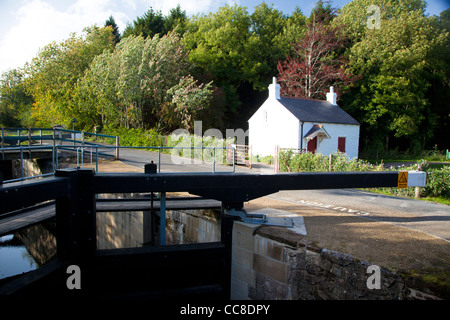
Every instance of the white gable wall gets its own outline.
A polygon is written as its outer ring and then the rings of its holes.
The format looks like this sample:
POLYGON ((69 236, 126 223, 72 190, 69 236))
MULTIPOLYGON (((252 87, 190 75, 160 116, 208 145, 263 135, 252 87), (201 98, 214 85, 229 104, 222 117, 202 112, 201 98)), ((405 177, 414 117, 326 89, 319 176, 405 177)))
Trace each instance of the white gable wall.
POLYGON ((274 155, 275 148, 276 144, 283 148, 299 148, 299 122, 297 118, 275 99, 269 97, 265 102, 249 120, 249 143, 252 147, 252 151, 253 155, 258 155, 263 156, 270 155, 274 155))
MULTIPOLYGON (((316 152, 318 152, 324 155, 328 155, 338 151, 338 137, 345 137, 346 139, 345 153, 351 158, 358 158, 360 125, 335 124, 331 123, 320 123, 304 122, 303 127, 303 136, 312 128, 314 124, 322 124, 324 128, 330 136, 330 139, 322 139, 318 138, 317 148, 316 152)), ((306 149, 308 141, 305 139, 303 139, 303 148, 306 149)))

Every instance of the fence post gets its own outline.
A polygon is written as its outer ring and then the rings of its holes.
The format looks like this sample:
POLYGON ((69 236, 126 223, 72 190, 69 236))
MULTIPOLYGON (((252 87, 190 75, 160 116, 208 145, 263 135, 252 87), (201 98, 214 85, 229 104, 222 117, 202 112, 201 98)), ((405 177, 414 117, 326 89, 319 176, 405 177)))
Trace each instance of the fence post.
POLYGON ((115 160, 119 160, 119 136, 116 136, 116 141, 115 156, 115 160))
POLYGON ((333 171, 332 170, 332 164, 333 158, 333 154, 330 154, 329 157, 329 172, 333 171))
POLYGON ((213 173, 215 173, 215 163, 216 151, 215 153, 216 149, 217 148, 213 147, 213 173))
POLYGON ((275 149, 274 162, 274 169, 275 173, 278 173, 279 171, 279 157, 280 147, 277 145, 275 145, 275 149))
MULTIPOLYGON (((415 199, 419 199, 420 197, 420 188, 421 187, 417 186, 415 188, 415 199)), ((418 171, 423 171, 423 168, 421 164, 419 164, 418 169, 418 171)))
POLYGON ((20 165, 21 177, 21 181, 24 176, 24 172, 23 163, 24 159, 23 158, 23 148, 24 147, 20 146, 20 165))
POLYGON ((160 192, 160 246, 165 246, 166 244, 166 192, 160 192))

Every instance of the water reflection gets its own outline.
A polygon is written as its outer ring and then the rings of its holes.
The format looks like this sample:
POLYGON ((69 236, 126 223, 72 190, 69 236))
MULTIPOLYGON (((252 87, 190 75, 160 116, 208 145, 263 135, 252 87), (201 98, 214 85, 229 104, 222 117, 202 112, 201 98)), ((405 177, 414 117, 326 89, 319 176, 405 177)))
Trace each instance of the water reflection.
MULTIPOLYGON (((126 248, 140 247, 146 245, 158 245, 159 233, 159 213, 147 211, 121 211, 119 212, 97 212, 97 249, 103 249, 126 248)), ((215 242, 220 241, 220 209, 200 209, 198 210, 166 210, 166 245, 172 245, 192 243, 196 243, 215 242)))
MULTIPOLYGON (((154 210, 126 211, 103 212, 97 211, 97 249, 134 248, 149 245, 159 245, 160 237, 159 211, 156 207, 154 210)), ((198 209, 194 210, 166 210, 166 245, 172 245, 194 243, 215 242, 220 241, 220 209, 198 209)), ((149 210, 152 197, 152 193, 128 193, 126 194, 100 194, 96 197, 101 200, 110 199, 124 199, 131 200, 136 199, 145 200, 138 204, 139 207, 146 203, 149 210)), ((179 197, 186 195, 173 193, 170 197, 179 197)), ((157 200, 156 194, 154 194, 152 199, 157 200)))
POLYGON ((14 233, 0 237, 0 279, 16 275, 36 269, 43 265, 56 256, 56 238, 54 234, 54 219, 50 219, 39 224, 35 225, 19 230, 14 233))
MULTIPOLYGON (((14 233, 0 237, 0 279, 5 278, 34 270, 56 257, 56 219, 52 218, 35 225, 19 230, 14 233)), ((159 210, 137 211, 97 212, 97 249, 130 248, 151 245, 159 245, 159 210)), ((199 210, 166 210, 166 245, 212 242, 220 241, 220 209, 203 209, 199 210)))

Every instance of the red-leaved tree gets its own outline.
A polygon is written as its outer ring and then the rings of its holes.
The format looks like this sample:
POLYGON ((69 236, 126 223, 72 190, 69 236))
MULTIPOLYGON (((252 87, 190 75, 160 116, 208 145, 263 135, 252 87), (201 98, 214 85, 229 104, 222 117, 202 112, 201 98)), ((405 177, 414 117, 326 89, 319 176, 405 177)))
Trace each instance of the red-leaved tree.
POLYGON ((285 61, 279 61, 277 66, 279 74, 278 78, 281 88, 281 94, 288 96, 302 98, 323 99, 330 86, 335 86, 337 93, 341 84, 349 84, 352 80, 350 75, 345 72, 344 67, 347 62, 340 53, 344 45, 344 40, 340 35, 340 29, 331 27, 326 20, 319 18, 315 18, 311 23, 307 24, 307 32, 304 38, 292 45, 292 55, 288 55, 285 61))

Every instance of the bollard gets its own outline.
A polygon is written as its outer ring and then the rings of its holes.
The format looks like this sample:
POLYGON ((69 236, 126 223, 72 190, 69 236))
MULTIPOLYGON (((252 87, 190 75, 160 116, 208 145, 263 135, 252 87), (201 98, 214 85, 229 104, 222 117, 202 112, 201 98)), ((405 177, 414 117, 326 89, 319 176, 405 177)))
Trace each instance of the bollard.
POLYGON ((153 163, 153 161, 150 162, 152 163, 144 165, 144 173, 147 174, 156 174, 157 172, 157 165, 153 163))

